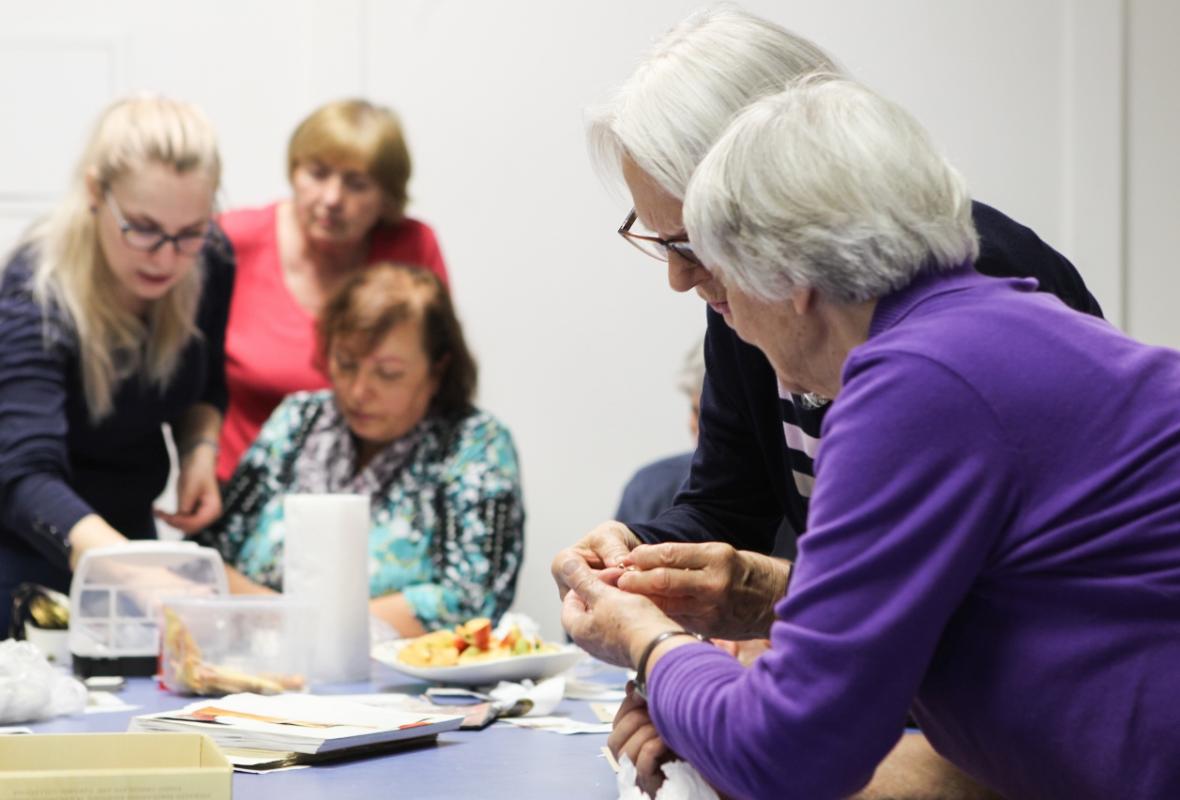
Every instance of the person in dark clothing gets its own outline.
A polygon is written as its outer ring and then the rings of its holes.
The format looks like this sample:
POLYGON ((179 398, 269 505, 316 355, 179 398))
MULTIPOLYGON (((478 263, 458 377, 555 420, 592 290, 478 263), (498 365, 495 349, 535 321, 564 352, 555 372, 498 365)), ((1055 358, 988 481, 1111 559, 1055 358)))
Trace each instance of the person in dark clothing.
MULTIPOLYGON (((656 517, 673 505, 675 496, 687 478, 691 464, 693 452, 689 450, 648 463, 638 469, 625 485, 614 518, 624 522, 642 522, 656 517)), ((705 375, 703 340, 699 338, 685 356, 677 378, 677 387, 689 400, 688 426, 694 446, 697 438, 700 397, 705 375)))
MULTIPOLYGON (((826 404, 824 397, 794 395, 780 387, 770 364, 757 349, 740 341, 730 328, 726 290, 693 253, 682 219, 683 198, 695 169, 738 111, 809 72, 843 72, 817 45, 763 19, 729 6, 692 15, 662 38, 609 104, 593 114, 588 130, 591 150, 603 175, 626 184, 634 205, 618 232, 633 244, 667 263, 668 285, 678 293, 693 290, 707 303, 706 378, 702 395, 699 440, 687 482, 670 509, 654 519, 628 526, 614 520, 603 523, 555 556, 550 567, 561 597, 571 603, 567 579, 590 569, 625 566, 618 587, 652 597, 668 615, 694 632, 727 639, 766 639, 777 603, 786 593, 791 563, 769 556, 777 527, 785 520, 802 538, 806 538, 808 504, 826 404)), ((976 270, 989 276, 1030 277, 1079 312, 1102 314, 1074 266, 1028 228, 978 201, 971 206, 981 248, 976 270)), ((658 765, 670 752, 654 737, 643 700, 632 697, 622 706, 611 741, 612 749, 636 761, 641 779, 658 783, 658 765)), ((971 782, 927 747, 910 761, 924 766, 909 771, 940 775, 954 788, 971 782)))
POLYGON ((113 103, 100 117, 63 203, 25 238, 0 272, 0 631, 7 631, 13 587, 28 580, 67 591, 72 568, 86 549, 156 536, 152 504, 166 484, 170 465, 161 424, 172 424, 180 455, 177 512, 158 515, 187 533, 199 530, 218 517, 222 505, 214 472, 217 438, 226 399, 223 361, 225 325, 233 277, 232 252, 213 222, 213 202, 221 171, 213 128, 196 107, 155 96, 138 96, 113 103))
MULTIPOLYGON (((562 620, 575 642, 594 655, 637 670, 636 690, 660 739, 726 797, 845 798, 869 784, 913 715, 932 750, 985 789, 1013 798, 1171 797, 1180 781, 1180 707, 1172 701, 1180 688, 1180 488, 1180 352, 1139 343, 1100 319, 1076 312, 1026 278, 994 279, 972 268, 980 247, 966 184, 911 113, 852 79, 810 74, 742 111, 694 172, 683 202, 683 218, 693 249, 725 291, 726 323, 766 355, 782 387, 832 399, 825 414, 807 519, 787 595, 776 604, 770 646, 749 669, 670 618, 651 597, 618 588, 620 569, 599 573, 573 560, 562 620)), ((891 796, 962 796, 940 790, 891 796)))
MULTIPOLYGON (((627 481, 613 519, 635 528, 660 515, 674 506, 677 493, 683 489, 688 479, 695 451, 689 450, 645 464, 627 481)), ((686 356, 678 377, 678 387, 690 400, 689 428, 695 445, 698 435, 701 395, 705 378, 703 341, 698 341, 686 356)), ((782 558, 793 558, 795 553, 795 535, 785 515, 779 525, 770 554, 782 558)))
MULTIPOLYGON (((784 593, 790 564, 768 557, 783 519, 801 536, 805 535, 814 459, 827 406, 824 398, 794 396, 780 389, 768 361, 757 349, 741 341, 727 323, 728 308, 723 288, 694 256, 681 219, 682 197, 695 168, 734 113, 795 77, 812 71, 840 72, 833 61, 814 44, 771 23, 736 9, 720 9, 691 16, 656 46, 648 61, 662 63, 659 72, 641 68, 590 124, 589 138, 602 173, 625 182, 635 205, 618 232, 642 250, 667 262, 669 286, 680 293, 693 290, 708 303, 705 349, 706 375, 702 393, 698 443, 689 477, 673 506, 656 518, 627 525, 607 521, 553 559, 552 570, 562 596, 566 593, 560 567, 571 554, 609 567, 625 559, 638 568, 625 574, 621 585, 633 591, 661 595, 702 633, 733 639, 765 637, 775 600, 784 593), (701 60, 728 64, 727 71, 709 71, 709 86, 693 66, 701 60), (739 594, 727 591, 735 580, 747 588, 739 594), (643 107, 642 125, 627 113, 643 107), (678 91, 694 98, 692 103, 679 102, 678 91), (638 233, 639 224, 653 233, 638 233)), ((1029 277, 1077 311, 1101 317, 1101 309, 1074 266, 1027 227, 977 200, 971 212, 981 243, 975 270, 992 277, 1029 277)))

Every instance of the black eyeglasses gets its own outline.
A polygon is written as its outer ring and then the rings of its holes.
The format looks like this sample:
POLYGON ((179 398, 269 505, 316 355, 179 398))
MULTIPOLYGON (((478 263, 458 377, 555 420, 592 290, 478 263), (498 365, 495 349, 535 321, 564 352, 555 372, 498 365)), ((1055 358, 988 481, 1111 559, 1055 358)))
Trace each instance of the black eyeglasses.
POLYGON ((630 230, 638 218, 634 207, 629 213, 618 230, 619 235, 642 252, 652 257, 664 261, 668 261, 670 251, 693 265, 704 267, 704 265, 694 252, 691 243, 686 239, 667 240, 657 236, 634 233, 630 230))
POLYGON ((145 228, 134 225, 126 220, 109 190, 104 196, 124 239, 128 246, 139 251, 152 253, 158 250, 167 243, 171 242, 177 255, 193 256, 199 254, 205 245, 209 228, 199 232, 182 233, 174 235, 167 234, 155 228, 145 228))

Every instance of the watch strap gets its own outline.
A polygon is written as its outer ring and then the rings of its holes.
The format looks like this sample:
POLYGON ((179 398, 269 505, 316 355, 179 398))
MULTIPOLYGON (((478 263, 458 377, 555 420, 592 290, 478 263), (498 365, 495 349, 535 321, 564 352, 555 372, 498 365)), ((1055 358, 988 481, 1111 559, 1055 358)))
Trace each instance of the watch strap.
POLYGON ((637 694, 646 701, 648 697, 647 690, 647 665, 651 655, 657 646, 668 639, 679 636, 688 636, 702 642, 710 642, 710 640, 700 634, 683 629, 663 631, 658 634, 647 644, 640 657, 636 668, 637 674, 634 685, 637 694))

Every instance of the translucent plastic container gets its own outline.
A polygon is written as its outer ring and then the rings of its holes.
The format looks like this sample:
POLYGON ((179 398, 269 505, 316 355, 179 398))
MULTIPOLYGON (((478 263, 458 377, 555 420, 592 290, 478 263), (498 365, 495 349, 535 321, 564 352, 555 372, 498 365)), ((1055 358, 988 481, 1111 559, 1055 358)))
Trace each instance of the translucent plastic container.
POLYGON ((160 673, 163 684, 172 691, 183 694, 218 695, 240 692, 269 694, 305 690, 310 642, 304 634, 312 611, 308 604, 281 597, 253 597, 231 596, 207 598, 172 598, 161 603, 161 628, 160 673))
POLYGON ((84 677, 95 675, 154 675, 159 649, 158 613, 162 598, 181 595, 206 597, 227 594, 226 576, 219 552, 190 542, 137 541, 119 545, 92 549, 83 554, 74 572, 70 592, 69 648, 75 672, 84 677))

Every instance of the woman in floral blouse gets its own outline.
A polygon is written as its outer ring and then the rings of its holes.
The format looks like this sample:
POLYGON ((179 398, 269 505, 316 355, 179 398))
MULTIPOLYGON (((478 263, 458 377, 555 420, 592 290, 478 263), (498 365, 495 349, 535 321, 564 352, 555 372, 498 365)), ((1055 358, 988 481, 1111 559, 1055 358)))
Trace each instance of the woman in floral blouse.
POLYGON ((293 393, 278 406, 244 456, 225 491, 226 514, 200 538, 223 554, 234 593, 267 592, 282 589, 283 498, 286 493, 366 493, 371 499, 372 526, 369 543, 371 612, 405 635, 415 635, 475 616, 499 617, 512 602, 522 555, 524 515, 517 458, 510 433, 497 419, 471 405, 477 373, 446 289, 431 272, 383 264, 362 271, 345 283, 323 309, 318 326, 318 358, 331 381, 331 390, 293 393))

